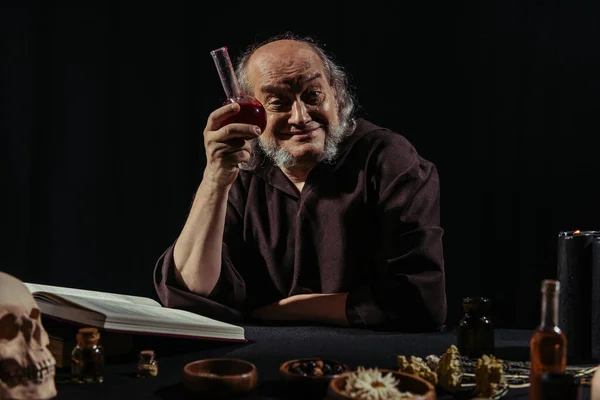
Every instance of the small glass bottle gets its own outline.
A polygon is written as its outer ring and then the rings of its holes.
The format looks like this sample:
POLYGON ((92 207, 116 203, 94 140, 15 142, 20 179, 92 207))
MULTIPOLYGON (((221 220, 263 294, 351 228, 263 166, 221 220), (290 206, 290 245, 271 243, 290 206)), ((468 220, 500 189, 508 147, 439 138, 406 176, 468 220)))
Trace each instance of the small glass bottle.
POLYGON ((493 355, 495 351, 494 327, 490 316, 491 300, 484 297, 467 297, 463 299, 463 308, 464 314, 459 323, 457 335, 458 343, 458 348, 461 355, 473 358, 478 358, 484 355, 493 355))
POLYGON ((77 336, 77 343, 71 354, 71 380, 81 383, 92 383, 103 382, 104 368, 104 350, 102 346, 98 344, 100 338, 100 334, 97 328, 88 327, 79 329, 77 336))
POLYGON ((237 103, 241 106, 239 112, 232 117, 226 120, 223 125, 231 123, 244 123, 259 126, 263 132, 267 124, 265 108, 256 98, 242 93, 236 77, 234 69, 229 56, 227 47, 221 47, 210 52, 212 56, 220 78, 226 96, 226 100, 223 104, 237 103))
POLYGON ((541 376, 545 373, 564 373, 566 370, 567 338, 558 325, 558 314, 560 283, 556 280, 543 280, 541 287, 541 323, 534 331, 530 339, 530 379, 529 399, 534 400, 543 400, 541 376))
POLYGON ((145 378, 151 376, 157 376, 158 372, 158 364, 155 358, 155 352, 152 350, 142 350, 139 354, 137 365, 137 377, 141 378, 145 378))

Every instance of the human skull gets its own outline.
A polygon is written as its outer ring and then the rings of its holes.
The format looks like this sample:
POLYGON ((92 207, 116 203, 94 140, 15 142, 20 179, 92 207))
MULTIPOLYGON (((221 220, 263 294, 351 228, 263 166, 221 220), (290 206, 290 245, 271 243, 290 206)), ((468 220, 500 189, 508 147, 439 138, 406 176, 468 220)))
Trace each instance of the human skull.
POLYGON ((49 337, 41 323, 41 313, 35 301, 26 286, 18 279, 8 274, 0 272, 0 399, 49 399, 56 396, 55 378, 55 360, 47 347, 49 343, 49 337))

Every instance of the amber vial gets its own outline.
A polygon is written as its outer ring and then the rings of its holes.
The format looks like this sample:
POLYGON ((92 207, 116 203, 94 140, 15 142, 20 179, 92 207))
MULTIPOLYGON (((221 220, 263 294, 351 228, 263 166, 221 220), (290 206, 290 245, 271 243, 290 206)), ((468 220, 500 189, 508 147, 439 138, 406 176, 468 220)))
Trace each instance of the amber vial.
POLYGON ((530 381, 529 398, 533 400, 540 400, 544 399, 541 388, 542 384, 541 376, 545 373, 556 373, 560 374, 566 371, 567 338, 558 325, 558 312, 560 284, 557 280, 543 280, 541 287, 541 320, 540 324, 534 331, 530 339, 530 361, 531 365, 530 374, 530 381))
POLYGON ((104 354, 103 347, 99 344, 100 334, 97 328, 80 328, 77 334, 77 343, 71 354, 71 380, 82 383, 92 383, 103 382, 104 362, 104 354))
POLYGON ((458 347, 461 355, 473 358, 478 358, 485 354, 488 355, 493 355, 495 350, 494 330, 492 321, 490 317, 491 303, 490 299, 483 297, 467 297, 463 299, 463 310, 464 314, 459 323, 457 332, 458 340, 458 347))

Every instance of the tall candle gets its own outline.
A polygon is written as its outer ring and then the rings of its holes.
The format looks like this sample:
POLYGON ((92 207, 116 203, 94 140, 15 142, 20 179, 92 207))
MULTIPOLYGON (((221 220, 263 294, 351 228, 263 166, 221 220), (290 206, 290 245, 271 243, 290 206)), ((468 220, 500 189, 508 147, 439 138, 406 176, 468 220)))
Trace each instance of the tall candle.
POLYGON ((593 309, 598 308, 593 306, 593 283, 594 279, 593 262, 593 245, 594 239, 600 237, 600 231, 565 231, 558 234, 558 279, 561 285, 561 293, 559 305, 559 325, 567 337, 567 354, 570 359, 581 360, 589 360, 592 356, 592 333, 593 329, 592 318, 593 309))

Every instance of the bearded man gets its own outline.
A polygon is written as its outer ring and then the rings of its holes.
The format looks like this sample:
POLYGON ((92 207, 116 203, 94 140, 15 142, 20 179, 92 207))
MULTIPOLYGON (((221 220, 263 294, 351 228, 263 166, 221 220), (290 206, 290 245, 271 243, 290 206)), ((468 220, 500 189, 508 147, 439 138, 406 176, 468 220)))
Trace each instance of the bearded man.
POLYGON ((315 40, 287 34, 251 46, 238 61, 236 71, 242 92, 258 99, 265 107, 268 122, 263 132, 255 125, 224 122, 241 110, 238 104, 225 105, 210 113, 204 132, 207 164, 182 231, 175 242, 162 255, 155 266, 154 279, 157 292, 164 306, 190 310, 220 320, 235 321, 304 323, 414 331, 436 331, 444 325, 447 307, 439 198, 439 179, 435 164, 421 157, 404 136, 355 116, 355 96, 351 93, 346 73, 315 40))

